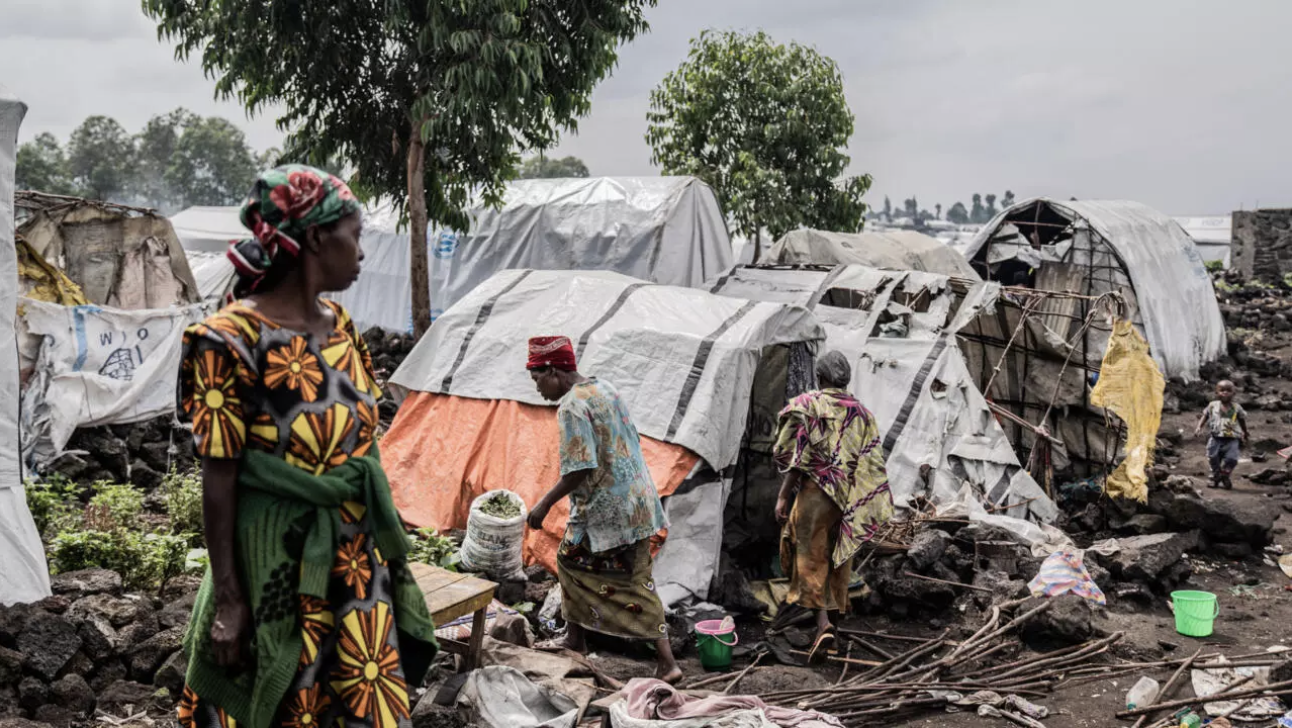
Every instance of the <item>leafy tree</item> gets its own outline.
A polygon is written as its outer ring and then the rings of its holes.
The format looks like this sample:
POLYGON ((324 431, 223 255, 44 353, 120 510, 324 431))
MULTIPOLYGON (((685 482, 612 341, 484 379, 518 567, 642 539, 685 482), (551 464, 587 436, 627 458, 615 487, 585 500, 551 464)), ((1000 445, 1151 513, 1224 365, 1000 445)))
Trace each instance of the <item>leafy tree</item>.
POLYGON ((978 224, 985 223, 989 219, 986 215, 985 209, 982 203, 982 195, 976 192, 972 197, 972 209, 970 215, 970 222, 978 224))
POLYGON ((552 159, 539 154, 524 161, 520 167, 518 175, 519 179, 560 178, 586 178, 590 176, 588 168, 581 159, 571 156, 559 159, 552 159))
POLYGON ((245 196, 257 172, 255 158, 246 142, 244 133, 227 120, 215 116, 189 120, 177 142, 165 175, 165 181, 183 207, 198 205, 230 205, 240 202, 245 196))
POLYGON ((103 116, 90 116, 71 134, 68 156, 69 165, 74 181, 87 197, 102 200, 120 199, 132 183, 135 165, 135 152, 132 138, 116 120, 103 116))
POLYGON ((54 194, 63 194, 72 195, 77 193, 66 156, 57 138, 47 132, 38 135, 35 139, 20 146, 17 151, 16 160, 16 185, 18 189, 36 190, 54 194))
POLYGON ((970 215, 965 206, 962 202, 955 202, 947 213, 947 220, 956 224, 965 224, 969 223, 971 219, 970 215))
POLYGON ((913 197, 904 200, 904 216, 910 219, 913 223, 918 222, 919 206, 917 199, 913 197))
POLYGON ((993 218, 997 213, 996 202, 997 196, 994 194, 987 194, 985 197, 986 202, 985 215, 984 223, 993 218))
POLYGON ((166 178, 166 174, 186 127, 195 122, 199 118, 185 109, 178 108, 168 114, 153 116, 135 137, 136 165, 135 174, 131 187, 136 198, 144 204, 168 211, 180 203, 166 178))
POLYGON ((507 180, 514 178, 520 150, 552 148, 560 130, 574 128, 577 118, 589 111, 592 88, 614 67, 617 46, 647 29, 642 11, 655 0, 460 0, 453 2, 342 0, 325 3, 237 0, 215 3, 192 0, 143 0, 144 11, 158 23, 160 36, 176 40, 180 59, 197 52, 222 97, 236 96, 253 113, 278 104, 287 110, 276 121, 289 134, 284 157, 324 161, 339 156, 354 169, 350 179, 359 195, 389 197, 406 206, 411 228, 411 291, 415 334, 421 335, 430 325, 426 236, 429 220, 465 231, 471 225, 467 209, 477 194, 487 204, 500 205, 507 180))
POLYGON ((1013 206, 1016 202, 1014 193, 1008 189, 1002 198, 1001 203, 1002 209, 1007 209, 1013 206))
POLYGON ((652 159, 667 174, 695 175, 710 185, 734 223, 735 231, 754 241, 754 261, 760 257, 761 231, 766 229, 774 238, 801 226, 852 233, 862 227, 866 206, 860 199, 872 183, 869 174, 842 179, 850 160, 844 151, 854 128, 854 116, 846 103, 840 71, 834 61, 805 46, 776 44, 767 34, 705 31, 692 42, 688 58, 652 92, 646 138, 652 149, 652 159))
POLYGON ((927 210, 922 208, 918 211, 916 221, 918 226, 923 226, 928 221, 934 219, 934 215, 927 210))
POLYGON ((276 147, 271 147, 256 156, 255 162, 258 172, 274 168, 280 165, 280 160, 282 157, 282 150, 276 147))
POLYGON ((935 207, 934 219, 942 220, 942 204, 938 202, 935 207))
POLYGON ((885 195, 883 205, 883 216, 886 221, 891 222, 892 218, 892 206, 889 197, 885 195))

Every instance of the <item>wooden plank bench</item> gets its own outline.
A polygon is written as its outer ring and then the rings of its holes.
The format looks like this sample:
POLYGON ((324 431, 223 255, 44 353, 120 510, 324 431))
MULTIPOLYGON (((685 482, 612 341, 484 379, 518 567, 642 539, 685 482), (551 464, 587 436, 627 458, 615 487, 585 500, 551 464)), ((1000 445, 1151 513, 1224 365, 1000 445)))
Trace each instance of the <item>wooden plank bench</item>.
POLYGON ((442 568, 419 563, 413 563, 408 566, 419 587, 425 596, 434 624, 438 627, 469 614, 473 614, 471 635, 468 644, 456 640, 444 639, 439 640, 442 648, 450 652, 464 656, 466 670, 473 670, 479 666, 481 647, 485 631, 486 611, 492 601, 496 583, 472 576, 453 572, 442 568))

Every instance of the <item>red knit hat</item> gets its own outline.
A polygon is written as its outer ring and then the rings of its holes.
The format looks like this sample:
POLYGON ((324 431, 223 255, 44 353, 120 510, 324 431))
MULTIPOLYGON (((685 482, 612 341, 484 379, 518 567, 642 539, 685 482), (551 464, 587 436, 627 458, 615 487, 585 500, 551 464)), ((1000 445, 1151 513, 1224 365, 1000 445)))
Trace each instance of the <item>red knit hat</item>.
POLYGON ((526 368, 531 370, 550 366, 559 370, 570 372, 577 371, 576 357, 573 346, 569 338, 564 336, 546 336, 529 338, 529 356, 526 368))

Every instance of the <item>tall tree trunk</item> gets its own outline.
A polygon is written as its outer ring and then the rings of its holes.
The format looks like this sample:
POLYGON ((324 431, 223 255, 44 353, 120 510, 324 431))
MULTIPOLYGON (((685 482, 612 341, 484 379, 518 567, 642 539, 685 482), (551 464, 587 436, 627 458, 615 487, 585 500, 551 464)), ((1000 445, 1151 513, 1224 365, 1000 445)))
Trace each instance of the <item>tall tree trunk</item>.
POLYGON ((753 245, 754 247, 752 257, 751 264, 758 264, 761 257, 761 227, 755 233, 755 237, 753 241, 753 245))
POLYGON ((420 124, 414 124, 410 134, 407 163, 408 173, 408 197, 410 225, 410 275, 411 305, 414 336, 419 340, 431 326, 429 279, 427 244, 428 230, 428 216, 426 204, 424 172, 425 150, 420 131, 420 124))

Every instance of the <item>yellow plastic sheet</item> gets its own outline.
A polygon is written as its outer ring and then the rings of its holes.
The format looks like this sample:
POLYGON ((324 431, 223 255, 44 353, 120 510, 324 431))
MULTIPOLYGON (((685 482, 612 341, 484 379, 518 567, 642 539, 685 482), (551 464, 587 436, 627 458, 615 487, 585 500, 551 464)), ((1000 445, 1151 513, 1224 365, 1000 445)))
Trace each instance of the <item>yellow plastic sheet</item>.
POLYGON ((1105 481, 1105 492, 1114 497, 1148 501, 1147 470, 1151 462, 1162 413, 1165 381, 1156 363, 1150 356, 1148 344, 1129 321, 1118 321, 1114 325, 1102 363, 1098 381, 1091 394, 1091 402, 1115 414, 1125 422, 1127 427, 1126 458, 1105 481))
POLYGON ((67 306, 84 305, 88 303, 81 288, 62 271, 49 263, 26 242, 20 235, 15 242, 18 260, 19 276, 22 282, 23 297, 67 306))

